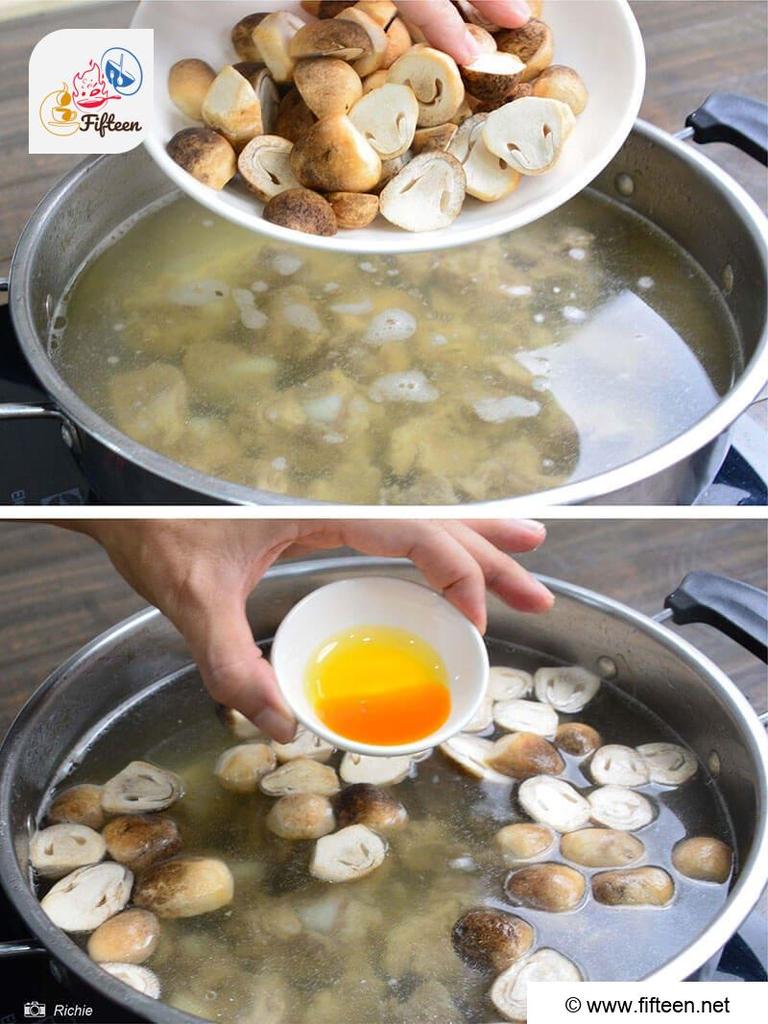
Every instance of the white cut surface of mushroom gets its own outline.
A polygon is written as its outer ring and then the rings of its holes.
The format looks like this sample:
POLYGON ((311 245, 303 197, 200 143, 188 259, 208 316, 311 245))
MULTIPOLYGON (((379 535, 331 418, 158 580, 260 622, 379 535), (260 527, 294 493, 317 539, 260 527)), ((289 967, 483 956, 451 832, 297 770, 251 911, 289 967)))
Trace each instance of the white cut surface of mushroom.
POLYGON ((383 863, 387 850, 387 844, 379 835, 364 825, 356 824, 342 829, 335 833, 320 838, 315 845, 310 864, 310 874, 323 881, 335 883, 350 881, 368 875, 383 863))
POLYGON ((610 744, 599 748, 593 755, 589 765, 589 772, 594 781, 600 785, 616 785, 630 787, 646 785, 650 779, 648 767, 642 756, 633 748, 617 744, 610 744))
POLYGON ((94 930, 105 921, 123 909, 129 900, 133 883, 133 873, 123 865, 112 862, 106 862, 95 865, 79 868, 56 883, 41 901, 41 907, 55 925, 67 932, 88 932, 94 930))
POLYGON ((265 202, 284 191, 301 187, 290 166, 290 154, 293 148, 293 144, 278 136, 270 135, 259 135, 249 141, 243 149, 238 158, 238 168, 249 189, 254 192, 261 201, 265 202))
POLYGON ((558 832, 565 833, 578 830, 586 826, 590 820, 591 810, 590 803, 571 785, 566 781, 549 776, 536 776, 521 783, 517 795, 520 804, 529 816, 536 821, 546 825, 558 832))
POLYGON ((434 230, 448 226, 459 215, 466 193, 466 177, 460 163, 449 154, 438 151, 426 151, 415 157, 387 183, 380 195, 380 211, 385 218, 403 229, 416 232, 434 230))
POLYGON ((368 92, 356 102, 349 112, 349 118, 383 160, 395 159, 410 148, 415 133, 418 114, 418 104, 412 90, 404 85, 388 83, 368 92))
POLYGON ((244 715, 240 712, 231 708, 220 708, 220 714, 221 720, 237 739, 244 740, 263 739, 265 734, 244 715))
POLYGON ((159 999, 161 992, 161 986, 159 978, 153 971, 146 967, 134 964, 113 962, 100 963, 101 968, 111 975, 138 992, 150 998, 159 999))
POLYGON ((115 814, 136 813, 143 813, 165 809, 182 797, 184 793, 182 782, 175 774, 144 761, 133 761, 104 785, 102 792, 102 806, 105 811, 115 814))
POLYGON ((255 136, 262 133, 263 127, 259 98, 250 82, 230 65, 226 65, 217 75, 206 94, 202 107, 202 116, 205 124, 225 136, 232 145, 238 148, 255 136))
POLYGON ((671 786, 678 786, 694 776, 697 771, 697 761, 692 753, 680 745, 668 742, 647 743, 636 748, 648 768, 650 779, 654 783, 671 786))
POLYGON ((413 759, 408 756, 376 757, 347 752, 343 757, 339 770, 340 777, 343 781, 351 784, 356 783, 367 783, 380 786, 392 785, 402 782, 410 773, 413 759))
POLYGON ((30 840, 30 864, 42 877, 58 879, 78 868, 98 863, 106 855, 106 843, 100 834, 90 827, 77 824, 64 823, 53 825, 35 833, 30 840))
POLYGON ((297 730, 295 737, 289 743, 283 744, 273 741, 271 745, 279 762, 283 763, 299 758, 307 758, 323 763, 328 761, 336 749, 330 744, 301 725, 297 730))
POLYGON ((527 995, 528 985, 532 982, 580 982, 584 980, 581 972, 573 962, 553 949, 543 948, 513 964, 497 977, 490 991, 490 997, 496 1009, 511 1021, 525 1021, 527 1014, 527 995))
POLYGON ((531 732, 551 739, 555 736, 559 722, 557 713, 553 707, 533 701, 518 699, 503 701, 497 701, 494 705, 494 720, 498 726, 508 731, 517 732, 531 732))
POLYGON ((582 710, 597 694, 601 685, 601 680, 597 675, 579 666, 547 667, 538 669, 534 676, 534 687, 536 696, 539 701, 550 705, 562 713, 575 714, 582 710))
POLYGON ((627 831, 633 831, 641 828, 650 823, 654 817, 653 805, 646 797, 626 787, 615 785, 607 785, 594 790, 588 797, 591 819, 595 822, 610 828, 627 831))
POLYGON ((466 190, 468 194, 483 201, 489 202, 497 200, 509 194, 518 187, 521 175, 488 150, 482 138, 482 130, 488 115, 484 113, 474 115, 463 122, 446 151, 461 162, 466 178, 466 190))
POLYGON ((480 705, 476 713, 463 727, 463 731, 467 733, 477 733, 482 732, 490 728, 493 723, 493 701, 488 694, 480 705))
POLYGON ((529 673, 522 670, 507 666, 492 666, 489 673, 489 693, 494 701, 505 701, 525 698, 533 692, 533 676, 529 673))
POLYGON ((288 52, 289 43, 298 30, 304 26, 304 22, 292 12, 276 11, 267 15, 253 30, 252 39, 275 82, 282 83, 290 81, 296 61, 288 52))
POLYGON ((374 73, 381 68, 384 62, 389 41, 384 28, 363 10, 351 5, 339 13, 336 17, 343 20, 352 20, 361 26, 367 34, 370 42, 370 51, 357 59, 353 64, 355 70, 361 78, 374 73))
POLYGON ((260 779, 275 768, 276 760, 274 752, 267 743, 246 743, 228 749, 222 752, 215 764, 214 773, 222 787, 232 792, 247 793, 255 792, 258 787, 260 779))
POLYGON ((575 122, 575 117, 570 107, 561 101, 530 96, 523 97, 505 105, 490 113, 483 129, 483 139, 488 149, 520 173, 526 175, 536 175, 544 173, 552 168, 560 157, 565 140, 575 122))
POLYGON ((340 785, 335 771, 332 767, 307 758, 297 758, 282 765, 274 771, 262 777, 258 787, 267 795, 277 797, 302 793, 307 793, 330 797, 339 791, 340 785))
POLYGON ((510 786, 514 780, 490 767, 486 762, 486 758, 492 753, 494 746, 493 741, 476 736, 460 733, 440 745, 441 752, 470 775, 482 780, 510 786))
POLYGON ((408 86, 414 93, 419 105, 418 127, 429 127, 446 123, 452 119, 463 102, 465 93, 464 86, 457 64, 449 55, 427 46, 412 47, 389 68, 388 82, 408 86))

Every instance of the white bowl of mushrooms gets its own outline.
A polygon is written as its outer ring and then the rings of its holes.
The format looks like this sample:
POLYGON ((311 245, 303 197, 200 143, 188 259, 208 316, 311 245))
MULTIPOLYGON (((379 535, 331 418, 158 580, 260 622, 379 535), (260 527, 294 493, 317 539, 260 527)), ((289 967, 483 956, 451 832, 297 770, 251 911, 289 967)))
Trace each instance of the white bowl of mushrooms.
POLYGON ((195 2, 140 3, 132 26, 155 30, 155 116, 146 144, 151 155, 180 188, 214 212, 245 227, 273 237, 332 250, 379 253, 430 250, 470 243, 511 231, 552 211, 585 187, 611 160, 629 133, 642 99, 645 65, 641 36, 626 0, 545 0, 531 5, 537 17, 525 29, 496 31, 477 17, 470 3, 459 5, 485 50, 470 66, 459 68, 452 57, 421 42, 418 31, 404 22, 391 0, 361 0, 338 12, 338 4, 276 0, 195 2))

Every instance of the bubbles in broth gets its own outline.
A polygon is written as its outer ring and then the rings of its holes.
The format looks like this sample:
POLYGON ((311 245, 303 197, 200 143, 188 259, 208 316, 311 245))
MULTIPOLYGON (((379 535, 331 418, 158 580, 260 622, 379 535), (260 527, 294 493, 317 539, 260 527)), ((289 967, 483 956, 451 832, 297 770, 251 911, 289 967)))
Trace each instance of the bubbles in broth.
POLYGON ((737 349, 733 324, 713 284, 679 247, 640 217, 588 190, 544 220, 498 239, 444 252, 383 256, 340 255, 272 242, 214 217, 185 197, 151 209, 80 273, 58 313, 51 351, 60 373, 91 406, 135 440, 187 466, 243 485, 302 498, 352 503, 443 504, 500 499, 561 485, 626 463, 681 433, 713 407, 732 382, 737 349))

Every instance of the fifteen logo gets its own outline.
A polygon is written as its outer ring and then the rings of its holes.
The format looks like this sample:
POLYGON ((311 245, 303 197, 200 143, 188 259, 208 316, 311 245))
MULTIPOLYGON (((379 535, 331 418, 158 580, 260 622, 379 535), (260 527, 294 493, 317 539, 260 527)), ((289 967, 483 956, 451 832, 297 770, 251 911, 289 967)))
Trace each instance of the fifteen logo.
POLYGON ((116 116, 100 116, 96 113, 112 101, 119 101, 125 96, 135 95, 142 86, 143 72, 139 60, 128 50, 114 46, 106 51, 98 63, 92 58, 87 66, 73 75, 71 89, 68 82, 62 82, 61 88, 46 94, 40 106, 40 119, 45 131, 60 137, 70 135, 77 131, 95 130, 102 136, 108 131, 141 131, 141 125, 136 121, 120 121, 116 116))

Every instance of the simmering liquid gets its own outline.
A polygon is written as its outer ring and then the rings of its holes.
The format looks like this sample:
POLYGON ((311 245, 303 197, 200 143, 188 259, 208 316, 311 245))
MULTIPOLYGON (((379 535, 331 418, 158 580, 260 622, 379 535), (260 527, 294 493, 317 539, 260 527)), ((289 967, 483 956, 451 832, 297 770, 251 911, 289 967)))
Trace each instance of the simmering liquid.
POLYGON ((505 237, 445 252, 382 256, 337 255, 273 242, 216 218, 185 197, 153 208, 128 226, 76 277, 52 324, 51 355, 64 378, 93 408, 135 440, 192 468, 254 488, 310 499, 357 503, 438 504, 497 499, 546 489, 621 465, 658 447, 696 423, 728 389, 739 366, 735 328, 714 285, 680 248, 646 220, 588 190, 549 217, 505 237))
POLYGON ((451 711, 451 699, 445 667, 438 653, 421 638, 402 629, 372 626, 345 632, 327 640, 311 659, 307 671, 307 687, 310 699, 321 721, 339 735, 362 742, 380 745, 394 745, 416 741, 433 733, 445 723, 451 711))

